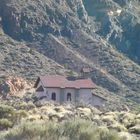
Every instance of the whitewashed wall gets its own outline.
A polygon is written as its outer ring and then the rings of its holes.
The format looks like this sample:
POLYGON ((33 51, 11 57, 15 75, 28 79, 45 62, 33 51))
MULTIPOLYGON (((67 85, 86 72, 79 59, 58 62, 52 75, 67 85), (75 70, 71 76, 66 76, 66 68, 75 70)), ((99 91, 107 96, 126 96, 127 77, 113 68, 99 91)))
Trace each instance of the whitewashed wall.
POLYGON ((79 92, 79 101, 86 104, 92 104, 92 94, 90 89, 80 89, 79 92))
POLYGON ((67 94, 70 93, 71 93, 71 96, 72 102, 75 102, 75 89, 64 89, 64 102, 68 102, 67 99, 67 94))
POLYGON ((93 102, 92 105, 94 106, 101 107, 105 104, 105 100, 93 94, 93 100, 92 98, 93 102))
POLYGON ((52 94, 53 92, 56 93, 56 102, 60 102, 60 89, 58 88, 46 88, 45 91, 48 95, 47 98, 48 96, 48 100, 52 100, 51 97, 52 99, 52 94))
MULTIPOLYGON (((36 92, 36 96, 39 98, 43 96, 47 96, 45 97, 49 100, 53 100, 51 99, 53 91, 55 94, 56 92, 56 102, 60 103, 60 96, 61 98, 60 94, 63 94, 64 98, 64 102, 67 103, 70 101, 67 101, 67 93, 71 93, 71 98, 73 103, 74 102, 75 104, 75 99, 76 95, 74 94, 76 94, 80 95, 78 97, 78 101, 85 104, 90 105, 88 104, 95 106, 101 107, 105 104, 105 100, 93 94, 92 95, 91 89, 81 89, 80 88, 79 93, 78 92, 77 94, 75 89, 69 89, 71 88, 65 89, 63 89, 63 93, 61 93, 61 89, 59 88, 45 88, 42 86, 44 88, 44 92, 36 92)), ((42 84, 41 82, 39 83, 37 88, 41 86, 42 84)))
POLYGON ((43 87, 44 91, 45 92, 36 92, 36 96, 39 98, 43 96, 47 96, 45 97, 49 100, 51 100, 52 94, 54 91, 56 94, 56 102, 59 102, 60 100, 60 89, 58 88, 44 88, 41 82, 40 81, 36 89, 40 87, 41 85, 43 87))

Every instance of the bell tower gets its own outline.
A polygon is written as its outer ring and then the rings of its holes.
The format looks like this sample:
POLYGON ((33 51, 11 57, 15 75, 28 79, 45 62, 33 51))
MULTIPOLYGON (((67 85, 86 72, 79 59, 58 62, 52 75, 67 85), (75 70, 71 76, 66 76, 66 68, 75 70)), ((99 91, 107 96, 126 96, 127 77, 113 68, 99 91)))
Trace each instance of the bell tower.
POLYGON ((90 73, 92 70, 92 68, 87 67, 83 67, 82 69, 81 67, 80 73, 80 77, 83 78, 88 78, 90 73))

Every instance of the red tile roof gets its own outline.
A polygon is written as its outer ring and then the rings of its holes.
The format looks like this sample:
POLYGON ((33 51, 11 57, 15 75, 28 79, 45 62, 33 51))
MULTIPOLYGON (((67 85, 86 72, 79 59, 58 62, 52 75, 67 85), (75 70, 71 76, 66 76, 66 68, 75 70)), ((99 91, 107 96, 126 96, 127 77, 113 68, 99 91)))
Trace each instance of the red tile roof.
MULTIPOLYGON (((81 89, 79 88, 84 88, 88 89, 87 88, 91 89, 95 87, 95 84, 90 80, 92 79, 85 79, 75 78, 71 78, 71 79, 64 76, 56 75, 50 75, 48 76, 43 76, 39 77, 38 81, 39 83, 40 79, 44 87, 53 88, 74 88, 81 89)), ((36 85, 34 86, 37 86, 37 82, 36 85)))

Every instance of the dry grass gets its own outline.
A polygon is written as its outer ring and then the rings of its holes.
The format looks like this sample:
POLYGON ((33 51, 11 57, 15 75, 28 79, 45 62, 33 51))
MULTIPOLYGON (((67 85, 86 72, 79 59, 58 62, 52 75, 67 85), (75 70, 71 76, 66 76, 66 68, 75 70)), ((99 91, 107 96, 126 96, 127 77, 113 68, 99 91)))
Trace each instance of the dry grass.
MULTIPOLYGON (((98 127, 89 121, 81 120, 82 119, 78 119, 76 120, 66 121, 62 123, 58 124, 46 121, 37 121, 29 122, 27 121, 22 123, 16 127, 12 128, 14 129, 9 129, 9 131, 2 133, 0 133, 0 139, 3 140, 47 140, 45 139, 52 140, 95 140, 122 140, 117 132, 111 131, 109 130, 105 127, 98 127)), ((131 139, 129 140, 133 140, 135 139, 131 139)))

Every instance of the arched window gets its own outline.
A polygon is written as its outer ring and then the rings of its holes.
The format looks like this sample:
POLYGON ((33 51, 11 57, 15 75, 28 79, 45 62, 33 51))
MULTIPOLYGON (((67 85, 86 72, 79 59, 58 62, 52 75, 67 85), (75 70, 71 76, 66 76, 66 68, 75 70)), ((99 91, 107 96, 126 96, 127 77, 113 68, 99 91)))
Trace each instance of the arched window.
POLYGON ((71 101, 71 93, 67 93, 67 101, 71 101))
POLYGON ((53 91, 51 99, 55 101, 56 99, 56 93, 54 92, 53 91))

